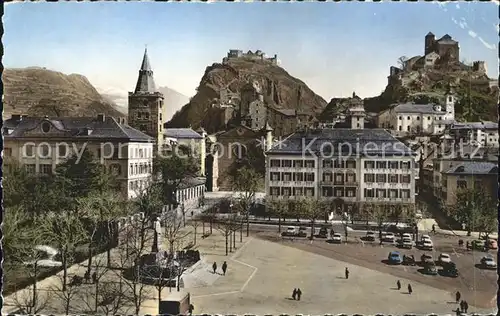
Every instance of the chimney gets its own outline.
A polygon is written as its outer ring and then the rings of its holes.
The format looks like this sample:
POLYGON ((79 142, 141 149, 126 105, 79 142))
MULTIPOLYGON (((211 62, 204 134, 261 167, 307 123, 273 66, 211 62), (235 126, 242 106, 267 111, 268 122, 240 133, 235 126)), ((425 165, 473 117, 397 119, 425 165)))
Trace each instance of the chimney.
POLYGON ((101 113, 102 114, 98 114, 97 116, 97 120, 100 122, 105 122, 105 115, 101 113))

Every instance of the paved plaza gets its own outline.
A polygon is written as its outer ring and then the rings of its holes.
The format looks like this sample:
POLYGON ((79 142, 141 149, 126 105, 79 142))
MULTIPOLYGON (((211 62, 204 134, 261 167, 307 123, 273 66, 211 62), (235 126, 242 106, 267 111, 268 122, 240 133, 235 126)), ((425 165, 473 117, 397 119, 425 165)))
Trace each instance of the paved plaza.
MULTIPOLYGON (((390 313, 396 314, 411 313, 422 314, 432 312, 440 314, 451 314, 456 307, 449 292, 402 278, 398 278, 386 273, 375 271, 276 243, 253 238, 228 261, 230 267, 227 276, 219 277, 210 287, 189 289, 197 313, 240 314, 271 314, 288 313, 292 314, 359 313, 363 314, 390 313), (293 301, 291 295, 294 287, 300 287, 303 293, 302 301, 293 301), (394 289, 397 278, 403 283, 403 290, 399 291, 394 289), (406 287, 410 282, 415 292, 411 295, 407 294, 406 287), (344 279, 344 270, 347 266, 351 272, 349 279, 344 279)), ((211 255, 214 260, 225 260, 223 256, 211 255)))

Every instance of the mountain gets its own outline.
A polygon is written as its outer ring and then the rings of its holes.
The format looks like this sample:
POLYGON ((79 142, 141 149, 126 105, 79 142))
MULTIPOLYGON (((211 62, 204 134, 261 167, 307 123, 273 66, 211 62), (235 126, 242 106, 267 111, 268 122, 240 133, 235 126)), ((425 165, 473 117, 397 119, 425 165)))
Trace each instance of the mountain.
MULTIPOLYGON (((189 102, 189 97, 186 96, 168 87, 164 86, 157 89, 163 94, 165 98, 164 103, 166 106, 164 116, 165 114, 166 119, 170 119, 176 111, 180 110, 183 106, 189 102)), ((116 104, 116 109, 122 113, 127 114, 128 110, 127 108, 128 104, 128 91, 122 89, 97 87, 99 91, 104 98, 116 104)))
POLYGON ((180 127, 191 126, 196 129, 201 126, 209 133, 217 132, 226 128, 225 122, 221 119, 221 110, 215 105, 220 104, 222 89, 225 95, 234 95, 240 98, 242 90, 250 84, 257 84, 264 98, 264 102, 271 107, 283 110, 295 110, 296 112, 309 113, 314 116, 321 113, 327 102, 315 93, 302 81, 292 76, 277 64, 267 60, 239 57, 241 58, 225 58, 223 63, 215 63, 207 67, 198 87, 196 95, 172 117, 165 127, 180 127))
POLYGON ((73 74, 67 75, 59 72, 37 67, 29 67, 27 68, 11 69, 7 68, 3 70, 4 98, 4 112, 3 117, 7 118, 14 114, 22 114, 32 116, 92 116, 102 113, 109 116, 120 117, 124 115, 115 109, 116 104, 102 97, 86 77, 78 74, 73 74))

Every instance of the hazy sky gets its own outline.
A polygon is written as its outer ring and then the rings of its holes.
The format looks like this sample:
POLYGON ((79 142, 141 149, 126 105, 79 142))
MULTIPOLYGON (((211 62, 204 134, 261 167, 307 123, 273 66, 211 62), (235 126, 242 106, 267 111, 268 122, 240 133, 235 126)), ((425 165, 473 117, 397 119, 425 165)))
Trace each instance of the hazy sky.
POLYGON ((255 50, 259 49, 270 55, 278 54, 284 68, 292 75, 306 82, 310 88, 327 100, 336 96, 348 96, 354 91, 362 97, 377 95, 385 88, 390 65, 397 65, 398 56, 423 55, 425 35, 431 30, 438 38, 447 33, 460 42, 460 59, 486 61, 490 77, 498 77, 498 3, 358 3, 180 3, 120 2, 60 3, 26 3, 10 4, 5 7, 3 40, 5 51, 3 62, 5 67, 39 66, 67 73, 78 73, 87 76, 92 83, 101 90, 125 92, 134 89, 145 45, 147 45, 157 85, 170 87, 188 96, 193 95, 206 67, 221 60, 229 49, 255 50))

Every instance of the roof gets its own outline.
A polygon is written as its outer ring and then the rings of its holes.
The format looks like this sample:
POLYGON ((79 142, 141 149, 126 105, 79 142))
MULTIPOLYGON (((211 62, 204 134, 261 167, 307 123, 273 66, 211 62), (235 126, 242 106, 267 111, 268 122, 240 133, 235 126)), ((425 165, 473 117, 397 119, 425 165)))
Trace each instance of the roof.
MULTIPOLYGON (((4 121, 4 128, 13 129, 12 133, 2 135, 7 138, 37 137, 26 134, 38 127, 45 121, 51 123, 51 127, 63 133, 64 137, 88 139, 88 138, 113 139, 126 139, 130 141, 147 142, 153 142, 153 138, 140 131, 125 124, 120 124, 117 120, 112 117, 104 117, 102 120, 97 117, 59 117, 55 118, 45 117, 25 117, 20 120, 11 118, 4 121), (88 131, 91 131, 89 135, 88 131)), ((42 132, 39 137, 48 138, 42 132)))
POLYGON ((153 77, 153 72, 150 64, 149 59, 147 52, 147 49, 145 49, 143 59, 140 70, 139 69, 139 74, 135 90, 135 93, 141 93, 139 92, 148 93, 153 93, 157 92, 155 83, 153 77))
POLYGON ((445 34, 445 35, 436 41, 440 44, 457 44, 458 42, 452 39, 452 38, 449 34, 445 34))
POLYGON ((472 175, 479 174, 477 175, 492 174, 498 174, 498 164, 490 162, 468 161, 449 169, 444 173, 449 174, 456 174, 454 175, 463 174, 472 175))
POLYGON ((202 177, 197 177, 199 178, 189 178, 183 179, 183 181, 179 184, 179 188, 181 189, 190 188, 201 185, 203 185, 206 183, 206 179, 202 177))
POLYGON ((403 104, 399 104, 392 108, 397 113, 413 113, 434 114, 443 114, 446 112, 444 111, 437 111, 435 110, 436 104, 421 104, 409 103, 405 103, 403 104))
POLYGON ((164 136, 167 137, 181 139, 202 139, 203 137, 198 133, 192 129, 190 128, 166 128, 168 129, 164 129, 164 136))
POLYGON ((414 156, 416 154, 404 144, 393 137, 390 133, 383 129, 359 129, 326 128, 297 132, 291 135, 274 146, 266 154, 278 154, 329 155, 339 153, 363 156, 370 155, 379 155, 383 154, 390 155, 414 156))
POLYGON ((426 36, 433 36, 435 35, 431 32, 429 32, 429 34, 428 32, 426 36))
POLYGON ((498 124, 497 122, 487 121, 483 121, 481 122, 473 122, 457 123, 453 124, 450 128, 451 130, 470 129, 493 129, 497 130, 498 128, 498 124))

